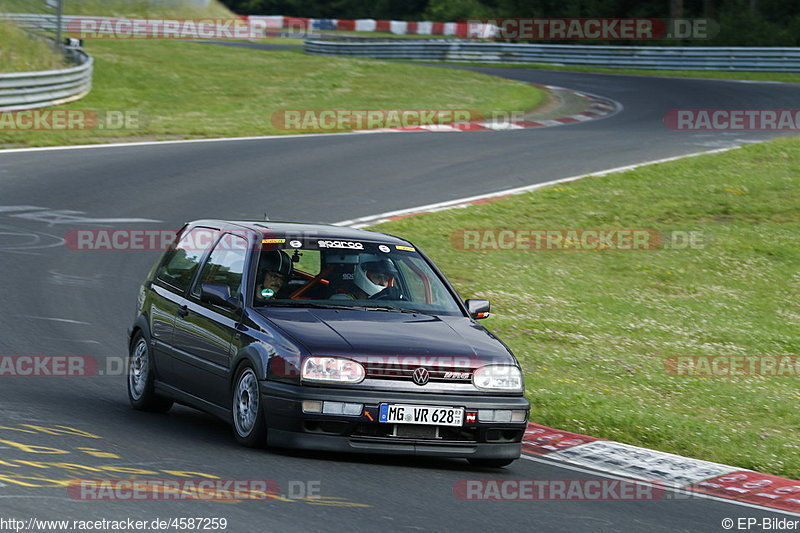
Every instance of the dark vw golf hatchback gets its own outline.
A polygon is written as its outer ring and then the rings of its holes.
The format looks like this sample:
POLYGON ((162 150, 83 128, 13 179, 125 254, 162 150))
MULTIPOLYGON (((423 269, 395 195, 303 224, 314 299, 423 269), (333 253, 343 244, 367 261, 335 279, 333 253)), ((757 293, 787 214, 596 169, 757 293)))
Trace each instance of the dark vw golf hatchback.
POLYGON ((153 268, 139 292, 135 322, 130 330, 129 397, 134 409, 165 412, 175 402, 204 410, 232 423, 236 439, 245 446, 270 446, 336 451, 462 457, 480 466, 504 466, 519 457, 529 409, 519 365, 509 348, 475 321, 489 316, 488 300, 462 300, 436 266, 409 241, 385 234, 333 226, 292 223, 201 220, 184 226, 173 245, 153 268))

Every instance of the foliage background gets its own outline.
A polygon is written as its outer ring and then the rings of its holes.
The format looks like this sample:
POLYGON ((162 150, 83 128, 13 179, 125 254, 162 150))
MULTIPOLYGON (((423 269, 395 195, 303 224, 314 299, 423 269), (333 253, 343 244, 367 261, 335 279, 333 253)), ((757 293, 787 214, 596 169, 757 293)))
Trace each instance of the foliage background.
POLYGON ((450 22, 463 18, 511 17, 517 18, 602 17, 709 18, 719 23, 720 31, 713 39, 698 41, 671 41, 672 44, 688 45, 741 46, 800 46, 800 3, 795 0, 223 0, 224 4, 237 13, 324 18, 364 18, 406 20, 427 20, 450 22))

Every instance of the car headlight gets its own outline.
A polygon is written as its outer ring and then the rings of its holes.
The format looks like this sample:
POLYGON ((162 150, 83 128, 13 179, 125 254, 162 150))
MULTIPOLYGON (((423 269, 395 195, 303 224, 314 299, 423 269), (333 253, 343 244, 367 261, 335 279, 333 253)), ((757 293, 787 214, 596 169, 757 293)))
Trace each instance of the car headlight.
POLYGON ((301 372, 301 378, 307 381, 345 383, 358 383, 364 380, 365 374, 365 369, 361 364, 355 361, 347 359, 331 357, 308 357, 303 364, 301 372))
POLYGON ((492 391, 523 391, 522 376, 521 370, 518 367, 509 365, 488 365, 477 369, 473 374, 473 383, 477 389, 492 391))

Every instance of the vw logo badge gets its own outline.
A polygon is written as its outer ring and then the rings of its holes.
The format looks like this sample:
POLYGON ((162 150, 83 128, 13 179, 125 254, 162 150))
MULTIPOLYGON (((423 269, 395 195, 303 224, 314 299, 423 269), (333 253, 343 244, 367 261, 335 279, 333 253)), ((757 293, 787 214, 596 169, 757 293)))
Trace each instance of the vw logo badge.
POLYGON ((430 376, 428 370, 424 368, 420 367, 420 368, 415 369, 412 375, 413 380, 415 384, 422 386, 428 383, 430 376))

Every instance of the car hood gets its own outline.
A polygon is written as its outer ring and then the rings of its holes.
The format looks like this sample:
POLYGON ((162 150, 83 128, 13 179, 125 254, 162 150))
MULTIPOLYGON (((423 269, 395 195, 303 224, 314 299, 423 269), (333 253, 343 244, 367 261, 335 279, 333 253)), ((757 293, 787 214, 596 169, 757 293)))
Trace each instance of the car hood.
POLYGON ((258 312, 313 355, 345 355, 357 360, 374 356, 389 356, 456 357, 469 360, 475 366, 491 363, 516 364, 516 360, 504 344, 486 330, 466 317, 456 317, 377 311, 318 309, 262 308, 258 312))

